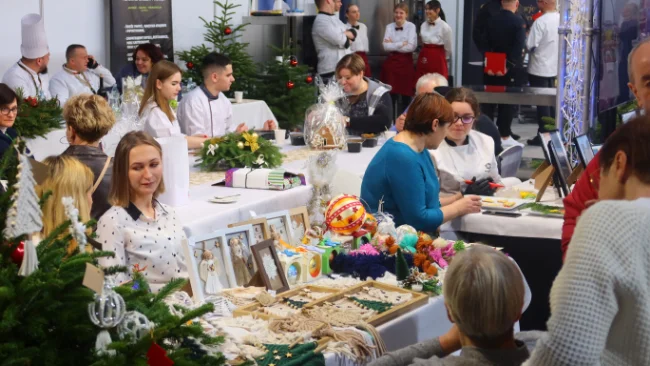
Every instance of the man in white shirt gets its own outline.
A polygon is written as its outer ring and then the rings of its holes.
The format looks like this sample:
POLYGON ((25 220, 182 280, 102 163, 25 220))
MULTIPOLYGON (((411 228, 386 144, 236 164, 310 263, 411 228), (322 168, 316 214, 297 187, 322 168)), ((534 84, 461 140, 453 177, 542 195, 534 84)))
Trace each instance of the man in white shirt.
POLYGON ((69 46, 66 51, 66 58, 67 62, 62 66, 62 70, 56 73, 52 78, 50 82, 50 92, 52 96, 58 98, 62 106, 70 97, 84 93, 89 94, 98 94, 102 88, 111 87, 116 81, 109 70, 98 63, 92 55, 89 55, 85 47, 81 45, 74 44, 69 46))
POLYGON ((369 51, 369 43, 367 30, 367 26, 359 21, 360 19, 360 13, 358 5, 354 4, 350 4, 347 9, 346 14, 348 21, 346 25, 348 28, 356 30, 356 37, 350 48, 351 51, 356 53, 364 59, 365 67, 364 76, 368 77, 372 77, 371 73, 371 69, 368 61, 367 54, 369 51))
MULTIPOLYGON (((528 67, 529 81, 531 87, 546 87, 550 88, 555 87, 557 73, 558 61, 559 36, 558 31, 560 20, 560 15, 556 8, 556 0, 538 0, 537 4, 543 15, 536 19, 531 28, 526 44, 527 49, 530 53, 530 59, 528 67)), ((554 108, 545 106, 537 106, 537 112, 538 132, 546 132, 543 117, 552 117, 555 115, 554 108)), ((528 140, 528 145, 542 146, 539 136, 535 136, 535 138, 528 140)))
POLYGON ((313 25, 312 32, 313 41, 318 57, 317 73, 326 81, 333 76, 338 61, 344 56, 352 52, 350 49, 351 44, 355 39, 357 34, 355 29, 350 29, 344 24, 341 21, 336 13, 337 6, 339 10, 341 5, 341 0, 316 0, 316 4, 319 10, 313 25))
POLYGON ((2 82, 15 91, 20 88, 24 98, 31 97, 50 98, 49 85, 49 78, 47 74, 47 68, 50 58, 50 54, 44 27, 44 23, 42 17, 37 14, 28 14, 21 19, 21 34, 22 38, 21 51, 22 56, 21 60, 8 69, 4 75, 2 82))
MULTIPOLYGON (((232 104, 223 93, 229 90, 234 80, 231 60, 226 56, 213 52, 205 57, 202 62, 202 72, 204 79, 204 83, 184 96, 178 108, 177 116, 182 132, 189 136, 199 136, 210 137, 221 136, 233 132, 241 133, 249 130, 245 122, 235 126, 233 122, 232 104)), ((274 120, 267 120, 264 125, 264 129, 271 130, 277 128, 274 120)))

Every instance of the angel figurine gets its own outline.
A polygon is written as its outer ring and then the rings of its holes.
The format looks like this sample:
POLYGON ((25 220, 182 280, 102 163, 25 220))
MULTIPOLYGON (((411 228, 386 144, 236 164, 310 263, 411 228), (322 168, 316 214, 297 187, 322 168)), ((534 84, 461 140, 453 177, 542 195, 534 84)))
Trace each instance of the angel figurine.
POLYGON ((234 237, 229 240, 229 244, 232 256, 233 268, 237 285, 241 286, 247 284, 252 278, 251 274, 249 270, 248 259, 245 255, 242 240, 238 237, 234 237))
POLYGON ((205 250, 202 255, 202 260, 199 266, 200 273, 200 277, 205 283, 205 294, 216 294, 220 292, 224 287, 219 279, 220 272, 214 260, 214 255, 210 250, 205 250))

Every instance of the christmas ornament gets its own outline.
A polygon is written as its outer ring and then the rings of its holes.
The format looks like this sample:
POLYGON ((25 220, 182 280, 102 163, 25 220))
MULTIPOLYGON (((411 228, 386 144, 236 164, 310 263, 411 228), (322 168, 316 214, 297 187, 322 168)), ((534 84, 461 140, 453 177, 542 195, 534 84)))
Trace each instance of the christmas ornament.
MULTIPOLYGON (((331 198, 331 182, 337 170, 336 160, 336 156, 333 151, 321 152, 318 156, 313 156, 309 158, 308 163, 309 180, 312 185, 312 195, 308 203, 308 210, 311 223, 319 234, 315 234, 319 240, 322 239, 322 231, 319 226, 323 224, 325 219, 324 215, 328 203, 331 198)), ((312 228, 306 228, 308 232, 312 232, 312 228)))
POLYGON ((11 258, 13 262, 17 265, 19 265, 22 263, 24 255, 24 242, 20 242, 20 243, 16 249, 11 253, 11 258))
POLYGON ((187 62, 186 65, 187 69, 192 70, 194 68, 194 64, 191 62, 187 62))
POLYGON ((290 90, 294 88, 295 85, 293 81, 288 81, 286 84, 286 88, 290 90))
POLYGON ((224 34, 226 35, 230 35, 232 33, 232 29, 230 27, 226 27, 224 30, 224 34))
POLYGON ((137 311, 131 311, 126 313, 123 320, 117 327, 117 332, 121 340, 130 337, 131 343, 135 343, 150 332, 154 325, 146 316, 137 311))
POLYGON ((107 346, 112 342, 108 329, 115 327, 124 319, 126 308, 125 302, 121 295, 117 293, 112 289, 113 285, 113 281, 107 279, 105 283, 104 288, 101 294, 96 294, 94 302, 88 304, 88 312, 91 322, 102 329, 97 336, 96 345, 96 351, 101 354, 115 355, 115 350, 107 350, 107 346))
POLYGON ((240 149, 243 149, 244 147, 244 143, 240 141, 240 142, 237 143, 237 147, 240 149))
POLYGON ((85 234, 86 227, 84 223, 79 221, 79 210, 75 207, 74 203, 74 199, 71 197, 62 197, 62 203, 64 206, 66 217, 70 220, 71 224, 69 230, 76 242, 81 251, 85 246, 87 242, 86 233, 85 234))
POLYGON ((305 80, 305 81, 307 84, 311 84, 313 81, 313 77, 311 76, 307 76, 305 80))
POLYGON ((364 223, 366 218, 366 212, 363 205, 356 196, 343 194, 334 198, 329 204, 325 214, 325 223, 330 230, 341 235, 350 235, 360 229, 364 223))
POLYGON ((292 67, 296 67, 298 64, 298 62, 296 58, 292 56, 290 59, 290 64, 292 67))
POLYGON ((156 343, 152 343, 152 344, 147 353, 147 364, 151 366, 171 366, 175 363, 167 357, 167 351, 156 343))

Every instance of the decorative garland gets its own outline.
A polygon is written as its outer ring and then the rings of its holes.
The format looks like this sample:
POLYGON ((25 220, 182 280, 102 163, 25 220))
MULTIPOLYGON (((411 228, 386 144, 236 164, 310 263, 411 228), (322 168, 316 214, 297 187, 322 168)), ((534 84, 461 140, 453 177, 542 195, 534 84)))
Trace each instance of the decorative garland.
POLYGON ((241 167, 264 168, 275 168, 282 164, 283 156, 278 147, 274 145, 269 141, 261 137, 255 131, 251 130, 242 134, 234 133, 228 134, 222 137, 216 137, 206 140, 200 154, 199 165, 203 171, 214 171, 227 170, 231 168, 241 167))
POLYGON ((22 138, 31 139, 38 137, 43 137, 52 130, 61 128, 63 124, 62 109, 57 98, 46 99, 31 97, 24 98, 23 90, 19 87, 16 92, 19 103, 17 116, 13 127, 22 138))
POLYGON ((386 302, 367 300, 358 298, 354 296, 350 296, 349 299, 362 308, 376 311, 380 314, 391 309, 394 304, 386 302))
POLYGON ((254 359, 259 366, 325 366, 325 360, 322 353, 314 353, 318 343, 312 342, 297 345, 290 349, 289 345, 265 344, 264 346, 268 351, 265 356, 254 359))

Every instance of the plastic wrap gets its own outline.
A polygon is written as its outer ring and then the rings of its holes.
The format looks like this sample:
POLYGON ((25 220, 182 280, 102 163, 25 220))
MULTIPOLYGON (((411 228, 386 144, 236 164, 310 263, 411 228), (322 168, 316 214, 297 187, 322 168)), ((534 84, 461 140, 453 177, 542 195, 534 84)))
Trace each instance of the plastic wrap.
POLYGON ((320 94, 318 103, 311 106, 306 112, 304 130, 305 140, 306 144, 312 148, 321 149, 341 149, 345 146, 346 140, 346 134, 345 117, 343 112, 347 107, 347 100, 346 95, 342 88, 334 79, 328 84, 323 84, 318 77, 317 82, 320 94))

